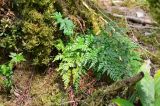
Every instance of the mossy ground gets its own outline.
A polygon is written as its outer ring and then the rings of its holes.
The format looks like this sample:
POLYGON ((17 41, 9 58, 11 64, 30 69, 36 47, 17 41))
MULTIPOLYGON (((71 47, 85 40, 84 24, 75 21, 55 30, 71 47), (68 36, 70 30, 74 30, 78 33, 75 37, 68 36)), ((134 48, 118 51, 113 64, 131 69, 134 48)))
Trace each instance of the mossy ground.
POLYGON ((60 105, 65 102, 67 102, 67 96, 63 89, 63 84, 61 81, 60 77, 56 71, 52 70, 48 71, 48 73, 42 73, 38 72, 33 69, 30 69, 28 65, 26 67, 23 63, 23 65, 19 65, 14 72, 13 78, 14 84, 14 91, 12 88, 11 93, 8 97, 4 92, 4 96, 3 94, 0 94, 0 103, 4 105, 5 106, 45 106, 55 106, 60 105))

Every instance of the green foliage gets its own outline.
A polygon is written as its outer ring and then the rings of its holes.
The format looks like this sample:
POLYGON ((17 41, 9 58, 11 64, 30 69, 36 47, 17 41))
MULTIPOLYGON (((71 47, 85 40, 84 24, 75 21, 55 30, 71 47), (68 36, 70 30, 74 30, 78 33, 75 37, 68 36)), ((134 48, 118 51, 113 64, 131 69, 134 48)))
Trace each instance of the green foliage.
POLYGON ((160 22, 160 0, 147 0, 149 3, 150 9, 153 16, 159 24, 160 22))
POLYGON ((128 37, 123 34, 125 33, 121 33, 121 29, 116 28, 111 22, 111 24, 107 26, 107 31, 103 30, 100 34, 100 35, 95 37, 94 42, 92 46, 92 51, 86 54, 85 59, 86 60, 85 65, 88 66, 89 69, 92 68, 99 79, 102 75, 107 74, 111 79, 115 80, 118 80, 123 78, 127 76, 133 75, 139 68, 141 65, 141 61, 140 54, 135 50, 138 49, 138 48, 135 43, 132 42, 128 37))
POLYGON ((159 103, 160 99, 160 70, 158 70, 156 74, 154 76, 154 81, 155 87, 154 85, 155 89, 155 106, 160 106, 160 101, 159 103))
POLYGON ((0 40, 1 44, 0 42, 0 47, 2 47, 6 49, 8 49, 15 48, 16 42, 16 32, 17 28, 14 24, 12 20, 7 18, 2 18, 0 21, 0 40))
POLYGON ((58 70, 61 74, 66 88, 73 79, 73 84, 77 87, 79 80, 84 73, 89 69, 92 69, 97 77, 101 78, 102 75, 107 74, 110 78, 114 80, 118 80, 123 78, 134 74, 139 68, 141 64, 140 60, 141 60, 139 53, 136 51, 137 47, 134 43, 125 36, 121 35, 122 34, 117 31, 113 32, 112 35, 109 35, 109 31, 107 31, 103 30, 101 34, 97 36, 93 36, 92 34, 84 35, 77 36, 76 39, 70 42, 65 46, 61 40, 57 42, 55 46, 56 46, 58 50, 62 51, 62 53, 60 53, 55 57, 54 61, 59 60, 61 60, 58 70))
POLYGON ((159 71, 155 74, 154 79, 151 75, 150 77, 150 62, 149 60, 145 62, 142 66, 139 71, 143 71, 145 76, 144 77, 136 86, 136 87, 138 94, 139 97, 141 101, 143 106, 159 106, 160 104, 159 99, 160 101, 160 85, 159 87, 160 83, 160 71, 159 71))
POLYGON ((57 41, 57 44, 55 45, 57 48, 57 49, 62 51, 62 53, 60 53, 55 57, 54 61, 59 60, 61 60, 61 62, 59 66, 58 71, 60 71, 62 78, 64 82, 65 87, 68 87, 69 83, 73 80, 73 84, 77 87, 76 88, 78 87, 80 77, 85 74, 86 71, 83 66, 84 61, 85 57, 85 54, 91 51, 90 47, 89 47, 93 41, 93 35, 84 35, 86 36, 80 35, 74 41, 69 43, 65 46, 61 40, 57 41))
POLYGON ((60 30, 64 30, 63 31, 64 34, 69 36, 72 35, 73 35, 75 26, 72 21, 67 18, 64 18, 63 20, 61 13, 57 12, 55 12, 53 16, 56 21, 57 24, 60 24, 60 30))
POLYGON ((154 86, 154 81, 152 77, 150 75, 150 67, 149 63, 150 65, 149 61, 148 61, 144 63, 141 68, 140 71, 143 71, 145 75, 145 77, 137 84, 137 88, 138 94, 143 105, 146 106, 154 106, 154 98, 155 100, 154 95, 154 91, 155 93, 154 86))
POLYGON ((113 103, 115 103, 119 106, 135 106, 127 100, 119 98, 116 99, 115 100, 114 98, 113 103))
POLYGON ((21 62, 24 61, 25 61, 25 59, 22 54, 23 53, 16 54, 18 53, 10 53, 10 56, 8 57, 12 58, 10 62, 16 63, 16 64, 21 62))
POLYGON ((0 66, 0 75, 4 76, 5 77, 4 80, 4 84, 7 89, 10 89, 12 85, 12 80, 13 68, 14 64, 21 63, 19 62, 25 61, 24 57, 23 57, 22 53, 16 54, 17 53, 12 53, 10 54, 11 60, 10 59, 9 63, 1 65, 0 66))
POLYGON ((10 88, 12 84, 12 80, 11 82, 13 72, 12 69, 12 65, 10 64, 8 65, 1 65, 0 68, 0 75, 5 76, 4 84, 6 88, 10 88))

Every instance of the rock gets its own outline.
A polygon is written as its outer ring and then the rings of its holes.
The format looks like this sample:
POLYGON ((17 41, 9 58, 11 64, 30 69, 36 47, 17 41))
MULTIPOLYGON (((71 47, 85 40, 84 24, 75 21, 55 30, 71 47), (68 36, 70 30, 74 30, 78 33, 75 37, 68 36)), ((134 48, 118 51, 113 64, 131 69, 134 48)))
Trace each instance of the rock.
POLYGON ((143 12, 137 11, 139 12, 136 12, 137 17, 139 18, 143 18, 145 16, 143 12))

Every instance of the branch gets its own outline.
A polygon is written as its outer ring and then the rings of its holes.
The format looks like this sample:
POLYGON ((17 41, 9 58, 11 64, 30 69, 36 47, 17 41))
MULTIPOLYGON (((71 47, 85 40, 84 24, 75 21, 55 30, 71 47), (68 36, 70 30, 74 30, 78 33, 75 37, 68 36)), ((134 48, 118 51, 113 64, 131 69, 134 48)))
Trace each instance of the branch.
POLYGON ((118 81, 109 86, 105 87, 107 86, 102 87, 96 91, 96 92, 104 94, 109 94, 115 91, 117 91, 121 90, 121 89, 126 87, 130 87, 134 85, 138 82, 144 77, 144 73, 142 72, 141 72, 136 75, 132 77, 118 81))
POLYGON ((105 88, 102 88, 103 90, 104 91, 100 90, 98 91, 102 92, 103 94, 105 94, 103 93, 108 94, 112 92, 117 91, 121 89, 126 87, 130 87, 134 85, 144 77, 144 73, 142 72, 141 72, 136 75, 132 77, 122 80, 116 82, 109 86, 105 88))
MULTIPOLYGON (((113 17, 117 17, 117 18, 124 18, 127 19, 128 21, 134 22, 134 23, 139 23, 139 24, 149 24, 149 25, 157 25, 157 23, 156 22, 149 19, 141 19, 141 18, 133 17, 133 16, 123 16, 124 15, 114 14, 114 13, 108 13, 108 14, 110 14, 111 16, 113 16, 113 17)), ((107 13, 107 12, 106 12, 107 13)))
POLYGON ((123 88, 129 88, 136 84, 139 81, 144 77, 144 73, 142 72, 141 72, 136 75, 132 77, 118 81, 109 86, 105 86, 100 88, 94 92, 91 96, 84 100, 87 103, 89 103, 89 105, 99 106, 101 103, 101 105, 106 104, 108 104, 111 99, 113 99, 114 94, 118 94, 116 93, 123 91, 123 88))

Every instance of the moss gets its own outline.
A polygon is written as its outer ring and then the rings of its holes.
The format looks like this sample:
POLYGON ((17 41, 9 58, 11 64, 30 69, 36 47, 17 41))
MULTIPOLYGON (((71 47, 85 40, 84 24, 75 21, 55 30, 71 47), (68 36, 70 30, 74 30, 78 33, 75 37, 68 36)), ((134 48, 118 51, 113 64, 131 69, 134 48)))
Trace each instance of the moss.
POLYGON ((31 20, 33 22, 37 22, 35 21, 42 22, 43 22, 44 16, 40 13, 34 9, 35 10, 30 10, 28 13, 28 20, 31 20))
POLYGON ((21 18, 19 19, 20 23, 18 26, 19 28, 20 26, 21 31, 18 37, 19 40, 21 45, 21 46, 16 47, 21 51, 25 51, 26 55, 26 56, 30 56, 31 61, 36 65, 41 65, 45 64, 46 65, 49 63, 50 59, 50 54, 53 47, 54 37, 57 34, 54 34, 56 27, 52 25, 53 19, 52 20, 51 15, 54 11, 54 8, 53 3, 56 1, 52 0, 40 0, 42 1, 36 0, 32 1, 24 0, 18 0, 16 1, 15 2, 15 8, 17 8, 17 12, 21 18))
POLYGON ((44 77, 39 75, 36 75, 33 81, 31 89, 31 95, 33 96, 32 101, 33 99, 32 105, 36 105, 41 106, 41 105, 46 106, 54 106, 61 105, 62 103, 67 101, 67 96, 59 87, 59 83, 61 83, 56 81, 59 80, 60 80, 58 74, 56 73, 49 73, 51 74, 44 77))

